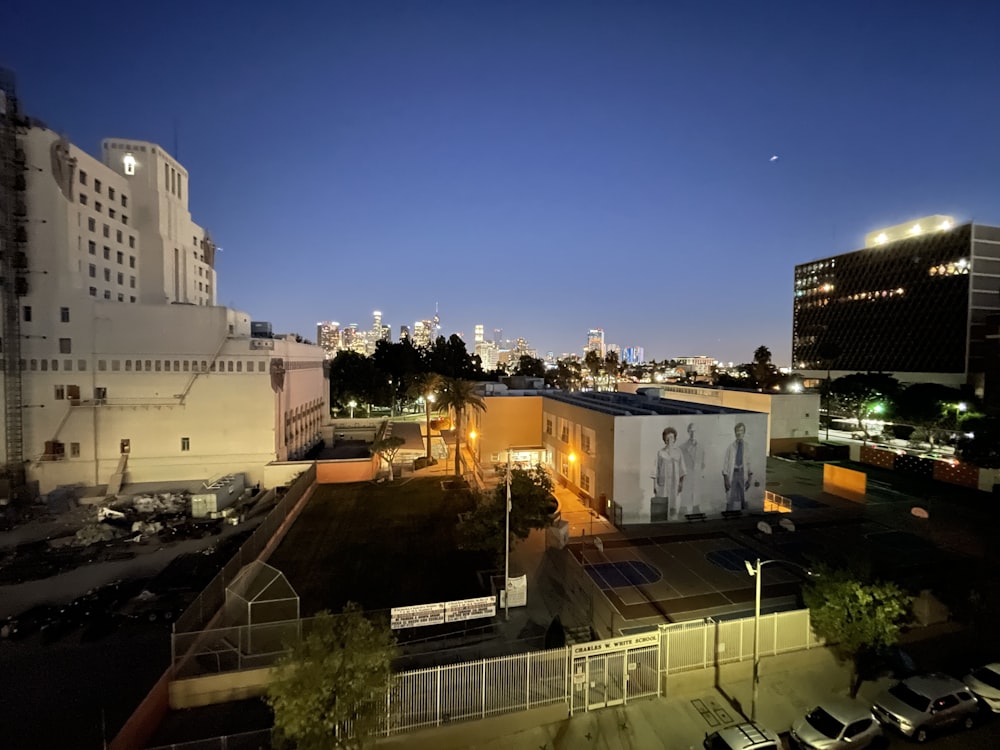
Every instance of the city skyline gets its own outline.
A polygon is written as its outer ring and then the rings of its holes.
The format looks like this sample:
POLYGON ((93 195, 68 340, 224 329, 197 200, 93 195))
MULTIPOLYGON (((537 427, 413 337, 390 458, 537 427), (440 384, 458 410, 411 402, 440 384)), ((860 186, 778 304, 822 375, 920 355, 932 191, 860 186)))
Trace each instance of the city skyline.
MULTIPOLYGON (((1000 10, 990 5, 947 12, 927 1, 817 7, 782 2, 763 8, 734 3, 710 11, 650 5, 544 3, 524 6, 440 2, 432 7, 249 5, 236 17, 209 3, 197 6, 199 23, 192 26, 183 7, 165 16, 142 6, 121 17, 71 5, 60 10, 58 22, 44 6, 23 6, 2 63, 18 75, 23 108, 95 155, 101 138, 119 136, 157 142, 192 173, 191 216, 219 242, 217 301, 311 338, 330 308, 371 311, 370 299, 399 300, 381 308, 413 311, 440 302, 443 333, 462 332, 468 342, 477 322, 523 335, 541 352, 578 352, 586 328, 600 324, 611 343, 643 347, 648 358, 705 353, 725 361, 748 361, 757 345, 769 346, 778 365, 790 363, 794 266, 863 247, 866 232, 935 213, 997 225, 992 183, 1000 164, 1000 147, 991 131, 1000 103, 982 94, 1000 84, 991 32, 1000 10), (128 44, 136 28, 144 28, 142 45, 128 44), (260 28, 270 29, 269 45, 258 44, 260 28), (935 55, 921 53, 927 39, 934 39, 935 55)), ((414 321, 387 314, 394 327, 414 321)))

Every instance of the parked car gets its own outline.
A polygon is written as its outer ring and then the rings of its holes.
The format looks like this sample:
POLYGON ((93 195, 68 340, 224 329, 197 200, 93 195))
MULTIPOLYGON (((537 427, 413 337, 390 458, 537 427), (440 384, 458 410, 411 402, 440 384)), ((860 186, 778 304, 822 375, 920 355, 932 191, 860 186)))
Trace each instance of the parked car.
POLYGON ((848 748, 859 750, 881 747, 885 744, 884 734, 870 707, 858 701, 838 696, 831 696, 803 717, 793 724, 790 735, 794 746, 804 750, 844 750, 848 748))
POLYGON ((703 745, 706 750, 780 750, 782 746, 777 734, 755 723, 745 723, 724 728, 706 736, 703 745))
POLYGON ((973 670, 963 678, 962 682, 979 698, 985 707, 994 712, 1000 713, 1000 663, 991 663, 973 670))
POLYGON ((947 727, 961 726, 969 730, 974 724, 976 715, 979 709, 978 702, 970 690, 960 681, 945 675, 932 674, 911 677, 897 683, 879 696, 872 707, 873 713, 880 722, 919 742, 925 742, 931 733, 947 727))

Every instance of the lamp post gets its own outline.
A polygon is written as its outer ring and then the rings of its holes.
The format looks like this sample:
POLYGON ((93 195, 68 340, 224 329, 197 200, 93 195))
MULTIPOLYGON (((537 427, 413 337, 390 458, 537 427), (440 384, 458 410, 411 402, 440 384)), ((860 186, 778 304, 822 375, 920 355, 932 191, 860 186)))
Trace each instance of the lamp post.
POLYGON ((750 576, 755 578, 754 642, 753 649, 752 689, 751 708, 751 721, 756 721, 757 715, 759 668, 759 662, 760 652, 759 648, 761 597, 762 592, 761 571, 763 566, 773 563, 783 563, 800 568, 808 576, 813 576, 812 571, 796 563, 782 560, 761 560, 757 558, 755 564, 751 564, 749 560, 744 561, 747 572, 750 576))
POLYGON ((511 449, 508 445, 507 458, 506 483, 505 538, 505 552, 504 601, 505 619, 509 621, 509 560, 510 550, 509 539, 510 529, 511 493, 511 449))
POLYGON ((431 443, 430 420, 430 404, 435 401, 435 396, 432 392, 423 397, 425 409, 426 439, 426 458, 429 463, 431 456, 431 443))
POLYGON ((350 418, 353 419, 354 417, 354 410, 357 405, 356 401, 353 400, 348 403, 348 405, 350 408, 351 412, 350 413, 350 418))

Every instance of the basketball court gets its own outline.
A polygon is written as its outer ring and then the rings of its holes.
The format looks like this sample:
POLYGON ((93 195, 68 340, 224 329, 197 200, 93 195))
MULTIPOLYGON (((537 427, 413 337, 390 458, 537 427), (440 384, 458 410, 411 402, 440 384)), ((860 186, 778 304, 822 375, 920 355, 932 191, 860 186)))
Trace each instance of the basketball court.
MULTIPOLYGON (((745 561, 755 561, 759 555, 753 548, 724 531, 678 535, 609 540, 598 546, 591 542, 570 545, 570 549, 584 571, 604 593, 623 619, 665 618, 669 622, 753 609, 754 581, 746 571, 745 561)), ((787 600, 798 592, 802 574, 774 565, 768 568, 762 598, 787 600)))

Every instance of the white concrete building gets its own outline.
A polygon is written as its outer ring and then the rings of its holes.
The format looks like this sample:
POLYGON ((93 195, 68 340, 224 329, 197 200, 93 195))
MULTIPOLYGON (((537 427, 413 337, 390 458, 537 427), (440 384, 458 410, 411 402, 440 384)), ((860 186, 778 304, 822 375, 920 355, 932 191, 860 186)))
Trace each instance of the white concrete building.
POLYGON ((156 144, 118 139, 103 141, 104 164, 42 126, 34 125, 19 139, 26 156, 27 291, 19 297, 23 460, 28 480, 37 479, 43 493, 61 484, 95 485, 208 478, 218 474, 245 472, 251 482, 262 481, 264 464, 301 456, 320 439, 322 423, 329 412, 322 349, 288 340, 251 338, 248 314, 216 306, 215 247, 208 233, 192 221, 188 208, 188 172, 156 144))

